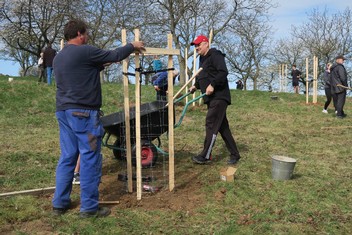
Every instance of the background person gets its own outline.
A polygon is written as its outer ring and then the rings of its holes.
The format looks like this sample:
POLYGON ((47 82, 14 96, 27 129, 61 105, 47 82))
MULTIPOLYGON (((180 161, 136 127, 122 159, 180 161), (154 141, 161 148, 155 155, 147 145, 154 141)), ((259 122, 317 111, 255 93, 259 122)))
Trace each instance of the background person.
POLYGON ((331 77, 332 93, 337 96, 336 97, 336 105, 337 115, 336 113, 337 118, 342 118, 346 117, 346 114, 345 114, 343 109, 345 104, 346 98, 346 89, 339 86, 337 85, 341 85, 347 87, 348 87, 347 78, 347 72, 343 64, 346 59, 343 55, 340 55, 335 58, 336 63, 331 66, 331 77))
POLYGON ((38 80, 39 84, 41 82, 45 82, 43 83, 47 82, 45 80, 45 74, 44 59, 44 53, 42 53, 44 52, 40 53, 40 57, 38 61, 39 78, 38 80))
POLYGON ((144 49, 143 42, 134 42, 113 50, 103 50, 90 45, 86 45, 88 40, 88 30, 86 24, 80 20, 70 20, 64 27, 64 34, 65 38, 68 42, 55 58, 53 65, 57 84, 56 99, 56 116, 59 124, 60 136, 60 147, 61 153, 56 170, 56 186, 54 196, 52 202, 54 215, 63 215, 70 207, 71 200, 70 196, 72 189, 72 182, 77 161, 78 156, 80 155, 80 188, 81 198, 80 217, 84 218, 93 216, 102 217, 110 214, 110 209, 105 207, 99 208, 99 192, 98 187, 100 182, 102 167, 101 142, 102 141, 103 129, 100 119, 102 100, 100 78, 100 71, 104 68, 103 64, 121 61, 127 57, 136 50, 140 51, 144 49))
MULTIPOLYGON (((156 74, 158 75, 157 77, 153 82, 154 89, 156 90, 156 98, 157 100, 166 101, 167 99, 168 81, 168 72, 166 71, 162 72, 156 74)), ((173 73, 173 81, 174 83, 176 78, 179 74, 178 70, 175 70, 171 73, 173 73)))
POLYGON ((51 80, 53 68, 53 61, 57 53, 55 49, 53 49, 51 43, 48 43, 47 47, 44 51, 44 55, 43 59, 44 61, 44 65, 46 69, 47 75, 47 81, 48 85, 51 85, 51 80))
POLYGON ((242 80, 238 80, 236 83, 236 89, 241 90, 243 90, 244 86, 242 80))
POLYGON ((231 98, 227 76, 228 72, 225 60, 225 55, 220 51, 214 48, 209 48, 209 39, 203 35, 200 35, 190 44, 195 46, 198 54, 200 55, 199 66, 203 68, 196 78, 195 84, 189 90, 193 92, 197 89, 201 89, 201 92, 207 94, 204 97, 204 102, 207 106, 208 109, 205 122, 206 129, 206 133, 203 150, 196 156, 191 159, 198 164, 204 164, 210 161, 210 158, 212 151, 218 133, 219 131, 223 139, 230 154, 230 159, 228 160, 228 164, 235 164, 240 160, 240 155, 230 129, 226 114, 227 107, 231 104, 231 98))
POLYGON ((293 64, 292 67, 291 75, 292 77, 292 85, 294 89, 294 93, 299 94, 299 81, 301 74, 301 72, 297 69, 295 64, 293 64))
POLYGON ((324 73, 324 86, 326 98, 327 99, 324 105, 324 107, 322 112, 324 113, 328 113, 327 109, 330 103, 333 98, 333 103, 336 111, 336 95, 331 93, 331 78, 330 69, 332 64, 330 63, 329 62, 326 66, 326 69, 324 73))

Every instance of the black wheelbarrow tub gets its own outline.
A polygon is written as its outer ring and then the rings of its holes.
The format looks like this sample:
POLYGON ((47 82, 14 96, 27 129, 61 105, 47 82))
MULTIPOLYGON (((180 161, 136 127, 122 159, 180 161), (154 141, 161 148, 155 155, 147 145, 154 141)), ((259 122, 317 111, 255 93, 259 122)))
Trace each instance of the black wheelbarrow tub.
MULTIPOLYGON (((140 108, 141 135, 141 139, 152 141, 157 138, 164 133, 168 131, 168 107, 166 106, 167 102, 163 101, 154 101, 154 102, 142 104, 140 108)), ((104 116, 101 119, 104 129, 108 133, 109 133, 118 137, 122 140, 126 138, 125 131, 125 116, 124 111, 119 112, 104 116)), ((130 131, 132 143, 135 143, 135 137, 136 133, 135 128, 135 107, 131 107, 129 115, 130 115, 130 131)))

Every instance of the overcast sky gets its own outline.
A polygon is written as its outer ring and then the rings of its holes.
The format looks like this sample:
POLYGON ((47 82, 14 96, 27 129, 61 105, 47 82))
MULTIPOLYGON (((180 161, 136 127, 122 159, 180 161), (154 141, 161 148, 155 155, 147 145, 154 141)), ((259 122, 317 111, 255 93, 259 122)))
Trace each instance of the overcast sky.
MULTIPOLYGON (((347 7, 351 8, 351 4, 350 0, 338 0, 334 1, 330 0, 288 0, 276 1, 272 1, 278 3, 278 7, 271 10, 272 18, 272 24, 275 31, 274 35, 276 39, 283 37, 289 36, 291 25, 299 25, 303 23, 308 21, 307 13, 311 13, 313 9, 318 9, 322 12, 327 7, 329 14, 333 14, 344 11, 347 7)), ((18 76, 19 67, 17 64, 13 64, 13 62, 7 62, 0 60, 0 74, 7 74, 13 76, 18 76)))

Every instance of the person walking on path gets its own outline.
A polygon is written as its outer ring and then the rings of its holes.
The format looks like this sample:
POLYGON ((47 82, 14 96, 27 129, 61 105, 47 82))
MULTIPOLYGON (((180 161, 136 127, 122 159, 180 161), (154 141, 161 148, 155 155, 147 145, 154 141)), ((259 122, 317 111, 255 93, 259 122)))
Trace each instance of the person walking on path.
POLYGON ((301 74, 301 72, 297 69, 295 64, 292 65, 292 70, 291 74, 292 78, 292 85, 294 89, 294 93, 299 94, 299 81, 301 74))
POLYGON ((51 85, 52 79, 51 81, 52 76, 53 66, 53 61, 57 53, 55 49, 53 49, 51 43, 48 43, 48 45, 46 49, 44 51, 44 55, 43 59, 45 68, 46 68, 47 76, 47 81, 48 85, 51 85))
POLYGON ((336 97, 336 108, 337 112, 336 117, 341 119, 346 117, 347 116, 344 112, 344 107, 346 99, 346 88, 341 87, 341 86, 348 87, 347 78, 347 72, 343 64, 346 59, 343 55, 340 55, 335 58, 336 63, 331 66, 331 77, 332 93, 337 96, 336 97))
POLYGON ((102 104, 102 92, 100 80, 100 71, 104 68, 104 64, 121 61, 126 58, 135 51, 143 52, 144 46, 144 42, 135 42, 129 43, 122 47, 111 50, 103 50, 93 46, 87 45, 88 37, 88 31, 87 26, 82 20, 70 20, 64 27, 64 36, 67 41, 67 43, 54 60, 53 64, 57 87, 56 94, 56 116, 58 121, 60 133, 60 147, 61 153, 56 170, 56 187, 52 201, 53 209, 53 214, 57 216, 64 214, 70 207, 71 201, 70 197, 74 172, 78 157, 80 154, 80 198, 80 218, 95 217, 102 217, 110 214, 110 209, 106 207, 99 208, 99 192, 98 188, 100 181, 102 169, 101 140, 102 142, 103 128, 100 119, 101 113, 100 109, 102 104))
POLYGON ((203 35, 200 35, 190 44, 195 46, 198 55, 200 55, 199 67, 202 67, 203 69, 196 78, 195 84, 189 89, 192 92, 199 88, 204 95, 205 92, 204 101, 208 109, 205 122, 206 133, 203 150, 196 156, 191 159, 198 164, 204 164, 210 161, 213 147, 218 133, 220 133, 230 154, 230 158, 227 163, 230 164, 236 164, 239 160, 241 158, 234 139, 232 135, 226 115, 227 106, 231 104, 231 98, 227 76, 228 72, 225 60, 225 55, 220 51, 214 48, 210 48, 208 38, 203 35))
POLYGON ((322 112, 324 113, 328 113, 328 111, 327 109, 333 98, 333 103, 336 111, 336 95, 331 93, 331 78, 330 69, 332 64, 330 63, 329 62, 326 66, 326 69, 324 75, 324 86, 326 98, 326 103, 325 101, 324 107, 322 112))

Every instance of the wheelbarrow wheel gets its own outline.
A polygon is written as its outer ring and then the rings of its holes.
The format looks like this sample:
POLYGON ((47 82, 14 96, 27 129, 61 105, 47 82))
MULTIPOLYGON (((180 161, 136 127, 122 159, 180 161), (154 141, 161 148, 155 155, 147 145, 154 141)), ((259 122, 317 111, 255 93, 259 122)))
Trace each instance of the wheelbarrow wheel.
MULTIPOLYGON (((149 141, 146 140, 142 140, 141 143, 141 164, 143 168, 147 168, 152 167, 154 166, 157 160, 158 155, 157 154, 157 150, 155 146, 149 141)), ((136 164, 136 146, 134 145, 132 152, 133 155, 132 162, 135 166, 136 164)))
MULTIPOLYGON (((113 153, 114 157, 118 160, 124 160, 126 159, 124 155, 123 156, 123 152, 122 150, 114 149, 113 148, 113 153)), ((120 148, 121 147, 121 143, 119 139, 117 139, 114 143, 114 147, 120 148)))

